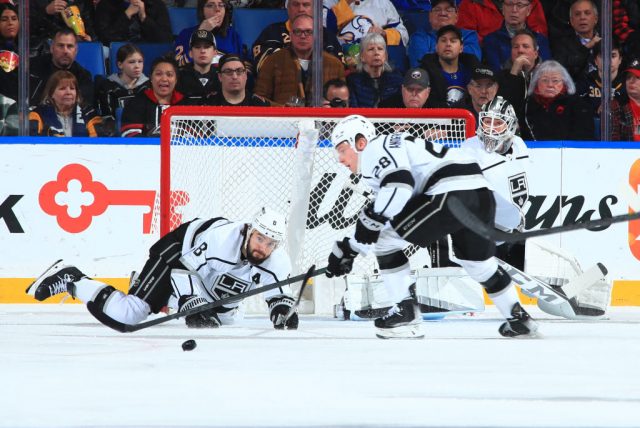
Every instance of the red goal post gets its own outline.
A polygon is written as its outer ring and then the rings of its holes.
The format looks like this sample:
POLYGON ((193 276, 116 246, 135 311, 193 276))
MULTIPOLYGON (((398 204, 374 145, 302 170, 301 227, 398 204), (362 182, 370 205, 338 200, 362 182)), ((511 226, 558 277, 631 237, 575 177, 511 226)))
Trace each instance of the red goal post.
MULTIPOLYGON (((173 106, 162 113, 161 132, 160 230, 163 235, 185 221, 198 217, 224 216, 232 220, 250 220, 261 206, 269 206, 286 214, 289 224, 286 244, 296 275, 312 264, 324 265, 334 241, 348 234, 360 209, 367 200, 363 194, 363 184, 338 162, 329 136, 337 121, 350 114, 360 114, 370 119, 382 134, 406 129, 414 135, 427 138, 454 147, 475 134, 475 119, 469 111, 458 109, 381 109, 173 106), (298 122, 303 119, 312 119, 320 134, 317 141, 298 144, 298 122)), ((358 261, 366 271, 369 261, 358 261)))

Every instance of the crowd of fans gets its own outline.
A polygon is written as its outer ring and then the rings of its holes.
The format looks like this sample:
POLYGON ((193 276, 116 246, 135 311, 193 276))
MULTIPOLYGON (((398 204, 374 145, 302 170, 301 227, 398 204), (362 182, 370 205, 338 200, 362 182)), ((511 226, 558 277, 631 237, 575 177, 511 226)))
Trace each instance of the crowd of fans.
MULTIPOLYGON (((17 135, 18 55, 30 54, 29 79, 30 135, 57 136, 158 136, 161 112, 170 105, 308 106, 312 102, 314 18, 313 0, 29 0, 30 53, 19 52, 18 2, 27 0, 0 0, 0 123, 3 135, 17 135), (246 45, 232 26, 233 7, 287 8, 288 20, 266 25, 251 47, 246 45), (107 53, 112 42, 121 42, 111 74, 93 76, 76 61, 79 42, 100 41, 107 53), (197 24, 172 34, 169 7, 195 7, 197 24), (145 58, 139 43, 173 43, 174 50, 155 58, 145 58), (143 73, 144 62, 153 63, 148 77, 143 73)), ((481 107, 498 95, 509 101, 517 112, 520 136, 528 140, 598 140, 603 70, 599 28, 600 0, 323 0, 324 12, 322 90, 324 107, 466 108, 476 116, 481 107), (405 74, 390 61, 389 48, 404 48, 409 69, 405 74), (418 28, 403 21, 410 13, 429 21, 418 28)), ((640 3, 632 0, 613 0, 614 43, 611 58, 613 140, 640 141, 640 3)))

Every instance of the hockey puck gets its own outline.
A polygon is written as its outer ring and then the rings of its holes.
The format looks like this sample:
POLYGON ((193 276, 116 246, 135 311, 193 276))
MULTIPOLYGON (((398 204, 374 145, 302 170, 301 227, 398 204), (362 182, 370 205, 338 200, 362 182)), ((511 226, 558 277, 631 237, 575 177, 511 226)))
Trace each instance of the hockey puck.
POLYGON ((192 339, 191 339, 182 343, 182 347, 183 351, 191 351, 195 349, 197 345, 196 341, 192 339))

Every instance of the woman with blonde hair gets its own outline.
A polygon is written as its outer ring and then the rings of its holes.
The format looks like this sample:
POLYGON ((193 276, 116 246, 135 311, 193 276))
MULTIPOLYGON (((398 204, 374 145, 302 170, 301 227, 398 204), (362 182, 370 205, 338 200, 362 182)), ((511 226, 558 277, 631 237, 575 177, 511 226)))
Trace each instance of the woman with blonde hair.
POLYGON ((92 137, 113 135, 103 125, 102 121, 93 108, 83 108, 81 95, 78 89, 78 81, 70 71, 60 70, 52 74, 48 80, 44 90, 42 102, 29 114, 30 128, 30 135, 65 137, 92 137))

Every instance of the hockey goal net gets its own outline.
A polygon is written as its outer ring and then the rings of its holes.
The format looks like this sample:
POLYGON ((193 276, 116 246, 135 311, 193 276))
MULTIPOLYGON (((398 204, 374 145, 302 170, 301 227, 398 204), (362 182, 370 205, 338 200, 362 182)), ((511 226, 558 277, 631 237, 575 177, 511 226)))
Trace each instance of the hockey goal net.
MULTIPOLYGON (((350 233, 360 208, 367 202, 367 190, 362 183, 337 161, 330 139, 330 134, 337 121, 349 114, 361 114, 369 118, 381 134, 407 130, 416 135, 454 147, 475 133, 475 120, 468 111, 455 109, 334 109, 312 108, 188 107, 178 106, 166 110, 162 118, 161 158, 160 231, 163 235, 185 221, 198 217, 223 216, 232 220, 249 220, 263 206, 269 206, 286 214, 288 219, 288 233, 286 247, 291 259, 294 275, 306 270, 310 265, 324 266, 334 242, 350 233), (318 141, 298 145, 298 123, 304 119, 312 119, 319 132, 318 141)), ((317 283, 307 305, 307 312, 326 313, 331 311, 333 293, 318 293, 321 284, 317 283)), ((375 260, 359 258, 354 270, 369 272, 375 268, 375 260)))

